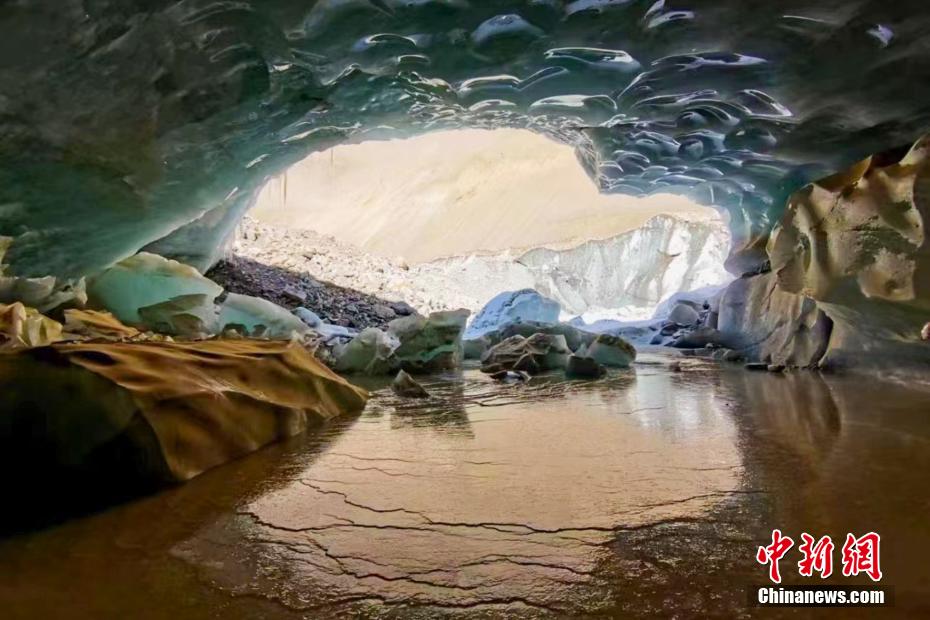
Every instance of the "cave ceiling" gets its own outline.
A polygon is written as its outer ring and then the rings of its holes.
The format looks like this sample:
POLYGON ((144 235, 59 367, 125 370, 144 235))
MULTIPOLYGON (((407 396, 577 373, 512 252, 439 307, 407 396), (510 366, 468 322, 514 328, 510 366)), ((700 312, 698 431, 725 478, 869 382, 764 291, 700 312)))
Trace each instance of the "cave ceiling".
POLYGON ((640 195, 673 191, 729 211, 737 243, 767 231, 781 214, 788 194, 871 153, 910 143, 930 127, 930 5, 923 1, 572 0, 477 1, 459 0, 185 0, 14 0, 0 3, 0 234, 15 239, 5 259, 17 274, 74 276, 92 273, 145 247, 204 268, 262 184, 311 152, 344 143, 465 127, 517 127, 537 131, 575 146, 581 164, 602 191, 640 195))

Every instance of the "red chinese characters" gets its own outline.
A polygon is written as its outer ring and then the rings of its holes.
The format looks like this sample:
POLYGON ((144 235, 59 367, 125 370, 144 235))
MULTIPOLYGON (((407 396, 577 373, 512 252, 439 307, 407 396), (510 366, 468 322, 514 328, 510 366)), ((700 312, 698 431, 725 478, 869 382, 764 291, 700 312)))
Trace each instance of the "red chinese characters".
POLYGON ((848 534, 842 549, 842 575, 847 576, 856 576, 863 572, 876 582, 882 578, 879 559, 880 551, 880 535, 874 532, 870 532, 857 539, 852 533, 848 534))
MULTIPOLYGON (((842 547, 842 576, 853 577, 864 574, 875 582, 882 580, 880 564, 880 535, 874 532, 870 532, 858 538, 849 532, 842 547)), ((823 580, 834 574, 833 554, 835 546, 829 534, 818 539, 807 533, 802 533, 798 549, 802 557, 797 563, 799 574, 803 577, 813 577, 816 571, 823 580)), ((772 531, 772 543, 758 548, 756 556, 757 563, 769 566, 769 579, 775 583, 781 583, 782 578, 779 566, 779 562, 795 544, 791 537, 783 535, 778 528, 772 531)))
POLYGON ((757 552, 756 559, 761 565, 769 564, 769 572, 770 580, 775 583, 781 583, 781 577, 778 562, 791 548, 795 543, 790 537, 782 536, 781 530, 775 529, 772 534, 772 543, 765 547, 759 547, 757 552))
POLYGON ((815 542, 815 538, 807 533, 801 533, 802 542, 798 548, 804 557, 798 562, 799 574, 806 577, 812 577, 815 570, 820 574, 821 578, 828 578, 833 573, 833 556, 834 544, 830 536, 824 536, 815 542))

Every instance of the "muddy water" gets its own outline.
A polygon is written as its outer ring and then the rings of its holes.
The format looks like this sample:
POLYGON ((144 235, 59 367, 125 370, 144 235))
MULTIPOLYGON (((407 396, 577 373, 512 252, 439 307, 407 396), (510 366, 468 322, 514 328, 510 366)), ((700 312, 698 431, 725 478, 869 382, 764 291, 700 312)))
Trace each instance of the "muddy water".
MULTIPOLYGON (((380 388, 364 414, 206 474, 184 486, 59 526, 0 542, 0 618, 175 618, 498 617, 772 616, 746 607, 746 585, 765 582, 765 571, 752 558, 776 526, 797 539, 802 530, 843 540, 846 532, 881 532, 883 583, 895 586, 896 607, 860 613, 861 617, 930 615, 930 494, 930 394, 850 377, 822 377, 813 373, 772 375, 685 359, 680 373, 669 367, 671 358, 645 355, 637 367, 593 384, 543 376, 524 386, 498 386, 476 371, 429 379, 430 401, 401 400, 380 388)), ((792 617, 851 615, 848 611, 793 610, 792 617)), ((781 566, 788 582, 799 580, 791 552, 781 566)), ((866 583, 839 576, 837 583, 866 583)))

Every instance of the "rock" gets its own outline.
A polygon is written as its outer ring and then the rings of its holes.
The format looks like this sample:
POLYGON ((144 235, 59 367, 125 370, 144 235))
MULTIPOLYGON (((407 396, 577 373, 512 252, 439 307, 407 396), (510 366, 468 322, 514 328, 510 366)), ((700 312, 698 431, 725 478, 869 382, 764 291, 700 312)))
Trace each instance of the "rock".
POLYGON ((511 323, 498 330, 488 332, 484 335, 494 344, 514 335, 521 335, 528 338, 537 333, 563 336, 570 350, 576 351, 581 347, 589 344, 594 341, 596 334, 587 332, 565 323, 547 324, 534 321, 520 321, 522 322, 511 323))
POLYGON ((619 337, 601 333, 587 349, 587 355, 598 362, 606 366, 624 368, 628 367, 636 358, 636 352, 634 347, 626 341, 619 337))
POLYGON ((927 180, 930 173, 930 137, 924 136, 905 153, 898 150, 869 157, 836 174, 809 185, 794 193, 789 199, 780 222, 773 228, 766 247, 780 304, 769 303, 770 325, 779 319, 787 325, 765 342, 772 355, 759 354, 759 360, 790 366, 845 367, 912 368, 923 374, 927 358, 927 346, 920 338, 930 297, 926 275, 930 266, 925 227, 930 215, 927 200, 927 180), (785 307, 785 297, 804 300, 785 307))
POLYGON ((407 316, 417 314, 416 310, 409 304, 405 302, 401 301, 395 302, 389 302, 389 307, 399 316, 407 316))
POLYGON ((744 369, 752 371, 764 371, 768 370, 768 364, 764 363, 752 362, 744 364, 744 369))
POLYGON ((576 355, 569 356, 566 368, 566 376, 573 378, 590 378, 594 379, 603 377, 606 373, 606 368, 593 359, 588 357, 580 357, 576 355))
POLYGON ((535 334, 529 338, 518 335, 512 336, 490 348, 482 358, 482 371, 491 374, 498 371, 512 369, 537 372, 564 368, 571 352, 566 343, 564 336, 548 334, 535 334))
POLYGON ((60 343, 0 357, 0 462, 36 476, 48 475, 44 483, 70 481, 76 475, 92 489, 118 479, 131 481, 133 491, 148 482, 169 483, 187 480, 208 469, 254 451, 267 444, 302 432, 309 426, 345 413, 362 410, 368 395, 327 369, 301 346, 289 342, 248 340, 208 340, 196 342, 102 342, 60 343))
POLYGON ((479 360, 492 345, 490 338, 486 336, 482 336, 475 339, 467 340, 463 340, 463 355, 465 360, 479 360))
MULTIPOLYGON (((700 311, 706 303, 711 310, 715 310, 714 299, 718 299, 727 285, 712 285, 689 291, 677 292, 666 298, 656 306, 653 315, 653 319, 670 319, 670 315, 674 308, 682 304, 688 305, 696 311, 700 311)), ((719 277, 717 282, 725 282, 730 279, 719 277)))
POLYGON ((307 332, 309 328, 302 320, 282 307, 264 299, 233 293, 229 293, 221 305, 218 323, 222 329, 228 324, 235 324, 244 326, 250 336, 274 339, 290 339, 294 333, 303 334, 307 332))
POLYGON ((388 331, 398 339, 400 344, 395 354, 403 369, 413 373, 427 373, 454 369, 459 367, 463 358, 462 345, 462 336, 469 313, 466 309, 431 313, 428 318, 412 315, 396 319, 388 324, 388 331))
POLYGON ((549 324, 558 323, 560 308, 559 303, 540 295, 537 291, 530 289, 523 290, 504 292, 499 294, 489 301, 475 317, 466 331, 466 338, 472 339, 491 331, 499 330, 508 324, 527 321, 533 321, 549 324))
POLYGON ((526 353, 521 356, 513 365, 512 370, 525 373, 531 375, 539 374, 541 370, 540 364, 536 360, 532 354, 526 353))
POLYGON ((531 376, 526 372, 507 370, 499 370, 489 374, 490 377, 495 380, 505 382, 526 382, 530 380, 531 376))
POLYGON ((372 307, 373 312, 380 318, 386 320, 390 320, 396 318, 398 314, 393 308, 385 304, 377 304, 372 307))
POLYGON ((149 253, 141 252, 120 262, 88 281, 87 286, 88 303, 95 307, 108 310, 119 320, 127 325, 138 326, 145 323, 139 313, 140 308, 154 306, 181 296, 194 295, 203 295, 209 304, 224 292, 222 287, 204 277, 193 267, 149 253))
POLYGON ((294 287, 288 286, 283 288, 282 293, 283 296, 296 303, 303 304, 307 302, 307 294, 294 287))
POLYGON ((718 326, 724 346, 741 350, 747 359, 794 366, 807 367, 818 364, 828 347, 832 329, 832 322, 812 299, 781 290, 774 272, 737 278, 728 288, 721 299, 718 326))
POLYGON ((668 321, 683 326, 691 326, 697 324, 700 318, 697 310, 687 303, 678 303, 668 315, 668 321))
POLYGON ((58 341, 62 340, 62 324, 43 315, 34 308, 28 308, 21 303, 17 302, 12 304, 0 304, 0 349, 13 349, 45 346, 58 341))
POLYGON ((676 348, 693 349, 705 347, 708 348, 714 348, 722 345, 726 340, 725 336, 717 330, 709 327, 699 327, 699 328, 683 333, 672 342, 669 345, 676 348))
POLYGON ((408 398, 427 398, 430 396, 426 389, 424 388, 407 373, 403 370, 400 370, 392 383, 392 389, 397 395, 408 398))
POLYGON ((376 328, 367 328, 360 333, 347 344, 336 348, 334 352, 335 360, 335 369, 340 372, 373 375, 387 374, 393 371, 399 363, 393 353, 401 344, 396 338, 376 328))
POLYGON ((664 343, 666 336, 664 336, 660 333, 658 333, 650 340, 649 345, 661 345, 664 343))
POLYGON ((316 328, 322 324, 322 319, 315 313, 303 307, 299 307, 293 311, 294 315, 296 316, 308 326, 312 328, 316 328))
POLYGON ((782 364, 769 364, 766 369, 770 372, 777 373, 781 373, 786 371, 787 367, 782 364))

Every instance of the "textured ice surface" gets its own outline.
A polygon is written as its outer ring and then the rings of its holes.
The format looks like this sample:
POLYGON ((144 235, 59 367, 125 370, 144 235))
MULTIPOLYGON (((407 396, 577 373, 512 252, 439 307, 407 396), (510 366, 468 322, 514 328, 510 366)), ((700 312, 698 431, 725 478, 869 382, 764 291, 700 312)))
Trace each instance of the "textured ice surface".
MULTIPOLYGON (((577 147, 580 162, 602 190, 628 193, 681 192, 729 210, 737 248, 768 230, 783 210, 785 197, 808 181, 844 167, 870 153, 909 142, 928 129, 930 54, 925 43, 929 10, 924 2, 875 0, 789 0, 771 2, 672 0, 478 1, 270 0, 266 2, 41 0, 4 6, 0 37, 7 46, 0 81, 0 234, 16 237, 8 258, 16 274, 73 276, 96 272, 146 247, 203 267, 215 257, 217 246, 265 179, 312 152, 340 143, 458 127, 517 127, 539 131, 577 147)), ((752 255, 730 263, 737 270, 752 267, 752 255)))
POLYGON ((160 304, 181 296, 202 295, 205 302, 212 308, 214 299, 223 292, 222 287, 204 277, 195 268, 153 254, 140 253, 118 263, 89 282, 87 291, 90 303, 95 306, 104 308, 113 314, 123 323, 137 325, 143 322, 138 309, 160 304))
POLYGON ((729 238, 721 224, 691 222, 672 217, 656 216, 639 229, 607 239, 589 242, 568 250, 536 249, 521 256, 517 262, 528 267, 535 276, 535 286, 541 293, 558 301, 568 315, 583 315, 587 322, 608 318, 647 319, 655 305, 672 293, 725 283, 732 278, 723 267, 729 248, 729 238))
POLYGON ((488 332, 497 330, 511 323, 531 321, 549 324, 558 322, 560 313, 559 303, 542 295, 537 291, 530 289, 502 292, 490 300, 475 317, 469 325, 465 333, 465 339, 475 339, 488 332))
POLYGON ((226 299, 220 306, 219 323, 221 329, 231 325, 239 325, 244 327, 249 335, 288 339, 294 332, 303 333, 309 330, 308 326, 299 318, 284 308, 266 300, 255 297, 233 293, 228 293, 226 299))

